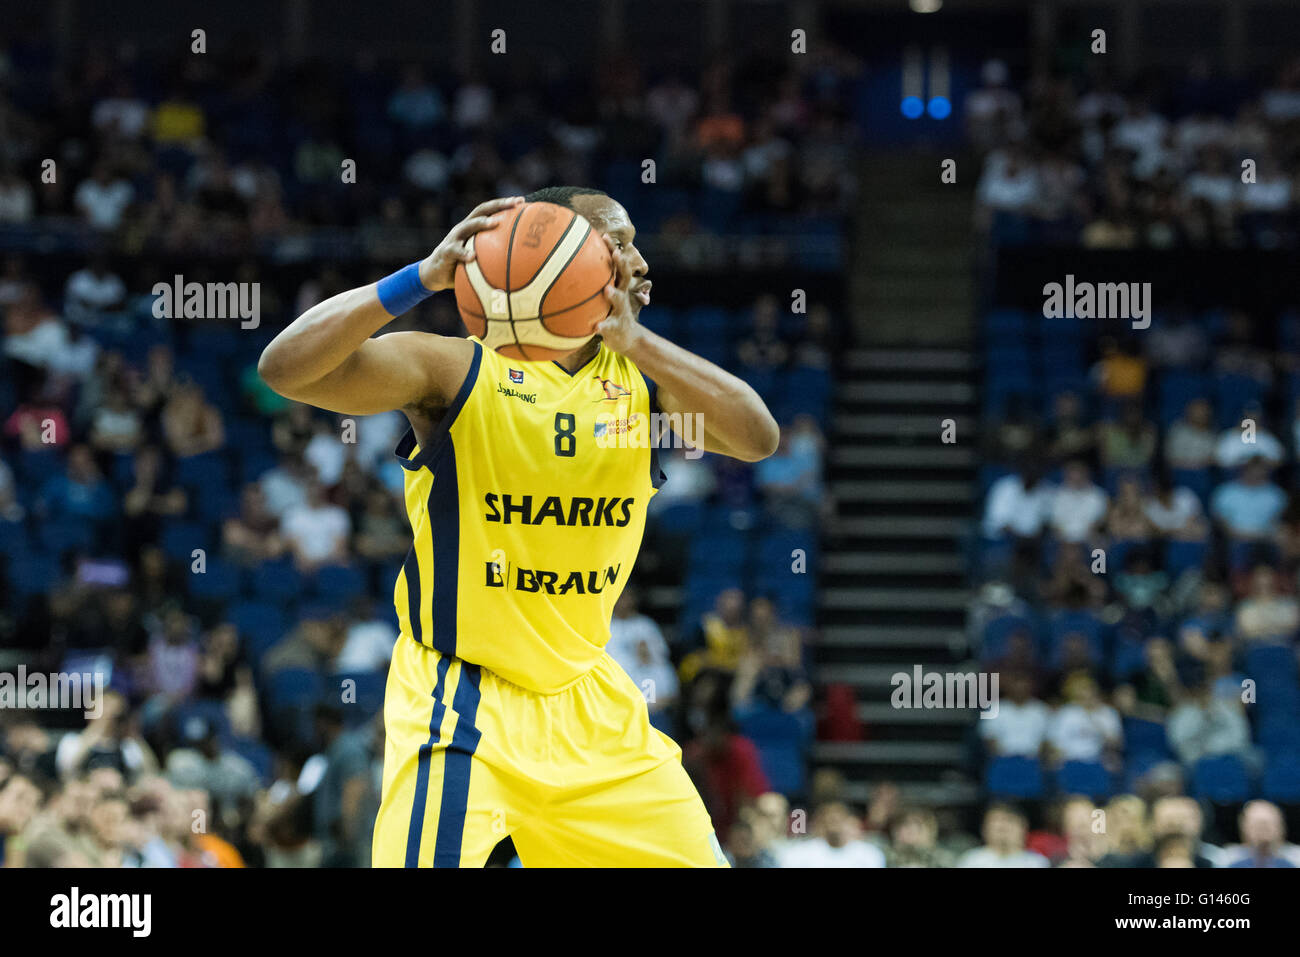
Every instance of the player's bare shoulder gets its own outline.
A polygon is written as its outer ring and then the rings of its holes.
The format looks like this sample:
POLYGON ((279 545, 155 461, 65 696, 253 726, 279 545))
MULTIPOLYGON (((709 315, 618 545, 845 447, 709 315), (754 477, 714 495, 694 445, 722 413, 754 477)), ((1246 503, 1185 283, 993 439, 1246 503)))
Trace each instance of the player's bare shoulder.
POLYGON ((383 348, 401 352, 405 358, 415 360, 425 374, 424 378, 429 387, 416 399, 402 409, 414 423, 417 417, 426 422, 435 422, 452 402, 470 371, 477 346, 470 338, 441 335, 417 331, 398 331, 375 337, 372 342, 383 342, 383 348))

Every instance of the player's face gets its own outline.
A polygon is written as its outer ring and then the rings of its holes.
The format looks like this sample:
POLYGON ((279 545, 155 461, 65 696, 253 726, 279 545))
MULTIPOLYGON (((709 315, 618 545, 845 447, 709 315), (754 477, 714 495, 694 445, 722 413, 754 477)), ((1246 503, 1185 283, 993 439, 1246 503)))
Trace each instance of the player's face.
POLYGON ((575 210, 589 220, 597 231, 611 239, 619 255, 623 281, 627 282, 629 291, 639 308, 649 304, 652 283, 645 277, 649 266, 635 245, 636 231, 625 209, 611 197, 596 195, 579 195, 573 199, 575 210))

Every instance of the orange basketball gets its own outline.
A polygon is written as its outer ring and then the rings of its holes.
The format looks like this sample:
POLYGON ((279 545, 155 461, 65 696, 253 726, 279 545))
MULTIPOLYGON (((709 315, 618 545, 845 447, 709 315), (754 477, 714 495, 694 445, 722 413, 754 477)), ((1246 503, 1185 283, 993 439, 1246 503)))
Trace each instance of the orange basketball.
POLYGON ((530 361, 552 360, 581 347, 593 336, 596 325, 610 313, 603 289, 615 278, 613 259, 604 240, 584 217, 560 205, 544 202, 524 203, 503 213, 503 221, 491 229, 476 233, 469 241, 477 257, 470 263, 456 266, 455 291, 459 311, 469 332, 505 356, 530 361))

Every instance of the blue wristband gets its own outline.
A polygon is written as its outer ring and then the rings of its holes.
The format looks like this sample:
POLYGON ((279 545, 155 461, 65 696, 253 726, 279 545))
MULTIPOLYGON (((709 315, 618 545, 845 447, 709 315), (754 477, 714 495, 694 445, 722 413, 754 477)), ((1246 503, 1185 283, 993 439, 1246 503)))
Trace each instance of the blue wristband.
POLYGON ((409 265, 381 279, 377 284, 377 295, 385 310, 394 316, 399 316, 433 294, 422 283, 419 276, 419 262, 409 265))

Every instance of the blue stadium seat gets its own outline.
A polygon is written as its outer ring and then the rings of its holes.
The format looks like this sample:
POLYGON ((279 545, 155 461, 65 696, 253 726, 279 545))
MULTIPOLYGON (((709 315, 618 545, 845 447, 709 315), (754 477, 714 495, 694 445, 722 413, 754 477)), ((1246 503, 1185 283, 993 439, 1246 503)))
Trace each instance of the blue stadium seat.
POLYGON ((795 561, 794 552, 802 550, 806 569, 809 574, 815 572, 818 555, 817 537, 814 532, 776 530, 762 532, 757 551, 758 568, 762 570, 778 570, 785 574, 793 574, 792 566, 795 561))
POLYGON ((1230 755, 1203 758, 1197 762, 1192 771, 1190 791, 1192 796, 1221 804, 1242 802, 1251 798, 1251 785, 1248 773, 1240 758, 1230 755))
POLYGON ((1209 551, 1208 542, 1179 541, 1169 541, 1166 545, 1164 551, 1164 570, 1172 577, 1176 577, 1189 569, 1201 568, 1209 551))
POLYGON ((279 461, 278 456, 269 450, 259 448, 242 450, 240 456, 240 480, 242 484, 256 482, 262 474, 276 467, 279 461))
POLYGON ((750 547, 748 534, 728 529, 720 529, 707 535, 701 535, 694 539, 690 546, 689 565, 692 573, 697 574, 709 569, 728 571, 740 570, 747 564, 750 547))
POLYGON ((1296 653, 1289 644, 1271 643, 1250 646, 1245 650, 1244 663, 1246 674, 1261 684, 1272 686, 1283 684, 1295 685, 1298 679, 1296 653))
POLYGON ((8 576, 11 588, 17 596, 24 598, 34 595, 48 593, 54 588, 60 577, 60 567, 55 559, 47 555, 31 555, 19 563, 13 563, 9 569, 8 576))
POLYGON ((236 627, 244 643, 244 650, 251 663, 256 667, 265 651, 287 635, 287 626, 284 613, 279 605, 268 602, 254 601, 237 601, 228 609, 227 620, 236 627))
POLYGON ((225 745, 229 745, 232 740, 231 724, 224 703, 220 701, 207 699, 185 700, 176 705, 170 716, 179 740, 187 740, 187 726, 196 719, 206 722, 216 731, 219 739, 225 745))
POLYGON ((194 598, 220 601, 232 600, 240 591, 240 569, 232 564, 219 558, 207 557, 205 569, 202 573, 189 572, 188 576, 189 592, 194 598))
POLYGON ((1187 488, 1197 495, 1201 502, 1203 507, 1207 507, 1214 484, 1214 475, 1211 469, 1172 469, 1170 474, 1176 486, 1182 486, 1187 488))
POLYGON ((1165 725, 1160 722, 1125 716, 1123 720, 1123 733, 1125 750, 1130 754, 1145 753, 1157 754, 1167 758, 1172 756, 1168 748, 1165 725))
POLYGON ((1080 794, 1095 798, 1110 797, 1114 792, 1114 782, 1110 773, 1100 762, 1078 761, 1066 761, 1057 771, 1057 787, 1064 794, 1080 794))
POLYGON ((262 742, 256 739, 243 737, 236 737, 232 743, 232 749, 241 756, 248 760, 257 772, 264 786, 268 786, 273 782, 274 774, 274 756, 270 749, 262 742))
POLYGON ((1257 730, 1257 740, 1266 753, 1272 754, 1290 752, 1300 753, 1300 722, 1295 715, 1285 713, 1261 719, 1257 730))
POLYGON ((1057 665, 1064 645, 1065 638, 1072 633, 1080 633, 1087 639, 1094 663, 1104 660, 1104 630, 1101 621, 1090 612, 1063 610, 1054 613, 1049 617, 1047 633, 1047 657, 1049 662, 1057 665))
POLYGON ((58 519, 45 522, 38 526, 41 547, 53 555, 60 555, 72 551, 86 551, 92 547, 94 540, 94 528, 90 523, 77 520, 58 519))
POLYGON ((755 704, 736 710, 734 715, 742 734, 753 741, 759 752, 760 763, 772 789, 784 794, 798 795, 804 793, 806 785, 806 768, 805 753, 812 736, 814 725, 809 712, 792 714, 769 706, 755 704))
POLYGON ((1214 383, 1216 417, 1221 428, 1229 428, 1240 423, 1240 414, 1244 406, 1262 402, 1265 396, 1265 387, 1255 378, 1239 373, 1219 374, 1214 383))
POLYGON ((1213 394, 1213 384, 1209 377, 1200 373, 1185 370, 1171 369, 1161 373, 1157 382, 1158 405, 1158 413, 1161 426, 1167 426, 1182 415, 1188 403, 1197 398, 1211 398, 1213 394))
POLYGON ((655 513, 654 526, 658 532, 675 535, 690 535, 699 530, 703 521, 704 507, 698 502, 680 502, 666 507, 655 513))
POLYGON ((197 486, 212 483, 229 484, 229 467, 227 457, 220 450, 178 459, 174 478, 180 485, 197 486))
POLYGON ((0 554, 14 556, 25 555, 31 551, 33 543, 24 523, 0 520, 0 554))
POLYGON ((1129 680, 1145 667, 1145 648, 1143 640, 1124 637, 1120 637, 1115 640, 1111 658, 1110 673, 1115 680, 1121 682, 1129 680))
POLYGON ((1272 755, 1261 778, 1260 794, 1264 799, 1281 804, 1300 804, 1300 752, 1288 751, 1272 755))
POLYGON ((273 708, 300 708, 314 705, 323 696, 325 689, 325 682, 320 674, 309 669, 297 668, 287 668, 272 673, 267 680, 268 696, 273 708))
POLYGON ((214 482, 199 485, 194 490, 194 511, 209 521, 220 522, 239 513, 240 503, 238 492, 225 482, 214 482))
POLYGON ((381 710, 383 705, 386 675, 382 670, 373 672, 351 672, 334 675, 329 680, 331 685, 343 694, 344 682, 349 681, 354 682, 355 701, 343 701, 342 705, 345 722, 354 727, 371 719, 381 710))
POLYGON ((1125 761, 1124 776, 1124 782, 1125 790, 1131 793, 1138 792, 1140 779, 1149 771, 1156 766, 1173 760, 1165 748, 1159 751, 1147 750, 1134 750, 1129 748, 1125 761))
POLYGON ((333 565, 320 568, 315 574, 314 583, 314 593, 334 607, 341 607, 366 590, 367 584, 363 570, 353 565, 333 565))
POLYGON ((168 558, 188 563, 193 559, 193 549, 203 549, 210 552, 210 538, 207 525, 199 522, 170 520, 164 525, 160 538, 160 544, 164 553, 168 558))
POLYGON ((829 373, 825 370, 813 368, 796 368, 785 373, 779 377, 778 391, 782 398, 782 406, 788 415, 809 414, 821 421, 825 421, 828 415, 831 386, 829 373))
POLYGON ((302 577, 289 559, 277 559, 264 562, 255 567, 252 572, 253 594, 260 599, 273 602, 285 602, 295 600, 304 590, 302 577))
POLYGON ((1028 632, 1032 643, 1035 630, 1034 622, 1029 617, 1015 614, 1005 614, 992 619, 985 625, 982 637, 980 655, 981 661, 989 662, 1003 655, 1008 650, 1008 640, 1013 632, 1021 630, 1028 632))
POLYGON ((1044 795, 1045 789, 1043 772, 1039 762, 1035 758, 1016 756, 993 757, 986 770, 985 783, 986 790, 994 796, 1025 799, 1037 799, 1044 795))

